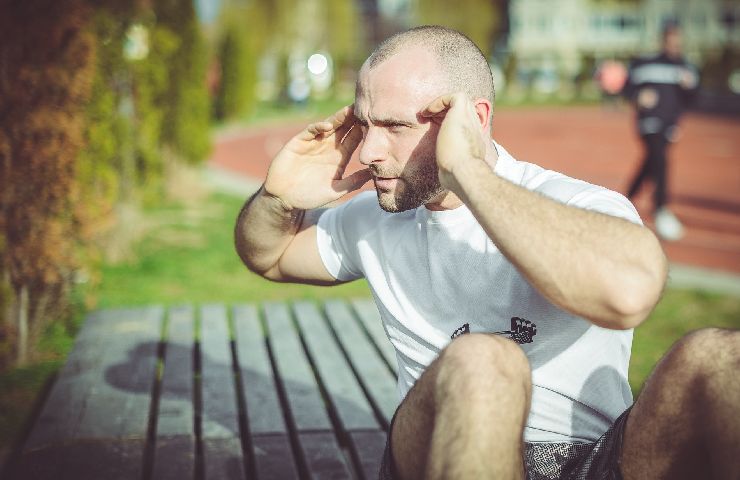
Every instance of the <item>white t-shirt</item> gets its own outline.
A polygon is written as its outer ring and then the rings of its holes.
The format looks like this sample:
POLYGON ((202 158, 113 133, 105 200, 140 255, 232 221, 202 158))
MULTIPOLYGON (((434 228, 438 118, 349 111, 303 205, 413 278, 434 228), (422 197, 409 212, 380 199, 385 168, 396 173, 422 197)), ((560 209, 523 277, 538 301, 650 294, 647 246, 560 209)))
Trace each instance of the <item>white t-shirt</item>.
MULTIPOLYGON (((444 211, 431 211, 424 206, 402 213, 387 213, 379 207, 375 192, 364 192, 342 205, 328 210, 319 218, 317 239, 321 257, 328 271, 337 279, 346 280, 366 277, 370 286, 387 334, 395 349, 399 366, 398 386, 400 397, 404 397, 424 370, 450 341, 453 333, 467 323, 471 332, 500 332, 512 329, 512 316, 537 325, 531 343, 520 344, 531 364, 533 386, 531 411, 525 427, 525 441, 530 442, 590 442, 596 440, 633 401, 627 378, 633 330, 620 331, 604 329, 552 305, 533 288, 495 246, 466 206, 444 211)), ((641 223, 639 216, 630 202, 620 194, 513 158, 500 145, 496 145, 499 156, 495 169, 496 174, 516 184, 564 203, 641 223)))

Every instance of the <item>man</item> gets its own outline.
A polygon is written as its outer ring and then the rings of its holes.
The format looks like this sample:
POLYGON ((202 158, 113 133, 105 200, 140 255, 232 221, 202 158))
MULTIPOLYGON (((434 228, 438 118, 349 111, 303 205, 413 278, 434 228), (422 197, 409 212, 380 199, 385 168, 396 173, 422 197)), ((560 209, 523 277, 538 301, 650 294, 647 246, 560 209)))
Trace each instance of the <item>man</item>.
POLYGON ((669 143, 675 141, 679 117, 687 104, 697 91, 698 85, 698 75, 695 69, 684 60, 681 53, 681 33, 677 24, 669 22, 663 31, 661 52, 655 56, 636 59, 630 65, 628 78, 623 93, 635 104, 638 129, 645 151, 643 163, 630 184, 627 197, 633 198, 645 180, 649 178, 653 181, 655 189, 653 195, 655 227, 658 234, 665 240, 679 240, 684 233, 682 224, 666 206, 668 200, 666 151, 669 143))
POLYGON ((738 362, 738 334, 711 329, 686 338, 665 358, 634 407, 626 378, 633 327, 645 319, 659 298, 666 276, 666 261, 655 235, 643 227, 631 203, 617 193, 516 160, 490 138, 494 87, 486 59, 466 36, 442 27, 419 27, 387 39, 363 65, 358 78, 355 103, 322 122, 312 124, 288 142, 272 161, 265 183, 240 212, 235 232, 237 249, 246 266, 270 280, 332 285, 366 276, 399 361, 398 384, 402 399, 393 420, 379 477, 397 479, 619 478, 697 478, 712 468, 716 475, 735 479, 740 472, 733 453, 739 439, 735 400, 740 393, 734 370, 738 362), (376 192, 363 192, 337 208, 322 208, 373 179, 376 192), (359 160, 366 168, 350 175, 343 174, 353 152, 360 145, 359 160))

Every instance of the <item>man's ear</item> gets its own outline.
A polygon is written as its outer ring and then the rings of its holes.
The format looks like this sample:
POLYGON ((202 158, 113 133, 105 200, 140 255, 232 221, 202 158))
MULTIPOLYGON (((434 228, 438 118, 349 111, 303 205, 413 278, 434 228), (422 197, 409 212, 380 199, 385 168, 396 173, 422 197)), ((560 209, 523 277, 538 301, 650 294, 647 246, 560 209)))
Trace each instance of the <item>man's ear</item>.
POLYGON ((490 132, 491 123, 493 106, 489 100, 484 98, 479 98, 474 101, 474 107, 482 130, 486 132, 486 133, 490 132))

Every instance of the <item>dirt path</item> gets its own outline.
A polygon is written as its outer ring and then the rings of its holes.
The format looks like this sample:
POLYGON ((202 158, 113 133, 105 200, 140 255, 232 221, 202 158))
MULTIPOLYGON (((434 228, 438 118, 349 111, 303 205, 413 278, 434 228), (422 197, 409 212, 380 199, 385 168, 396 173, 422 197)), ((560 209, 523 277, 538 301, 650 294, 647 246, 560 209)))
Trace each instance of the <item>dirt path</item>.
MULTIPOLYGON (((671 207, 686 225, 686 235, 680 242, 663 243, 669 258, 674 262, 740 274, 740 119, 690 114, 683 119, 681 138, 669 151, 671 207)), ((642 148, 633 129, 631 113, 627 110, 607 111, 597 107, 574 107, 570 108, 524 109, 503 109, 496 112, 494 119, 494 138, 518 159, 535 163, 624 193, 629 179, 638 166, 642 148)), ((303 124, 284 125, 240 130, 218 136, 210 164, 245 177, 264 179, 270 159, 287 139, 302 128, 303 124)), ((649 192, 643 191, 636 200, 636 205, 646 223, 651 224, 649 192)))

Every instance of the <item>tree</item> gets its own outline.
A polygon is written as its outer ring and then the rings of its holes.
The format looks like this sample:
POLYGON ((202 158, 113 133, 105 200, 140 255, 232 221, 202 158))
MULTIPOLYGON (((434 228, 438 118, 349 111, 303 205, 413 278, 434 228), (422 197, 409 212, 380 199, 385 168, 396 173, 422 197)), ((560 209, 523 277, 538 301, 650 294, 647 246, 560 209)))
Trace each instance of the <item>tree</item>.
POLYGON ((214 116, 220 120, 236 118, 250 111, 254 105, 257 79, 257 70, 256 66, 261 52, 257 52, 258 44, 247 36, 246 29, 243 24, 250 14, 249 9, 230 6, 226 10, 225 18, 220 41, 218 47, 218 58, 220 69, 220 79, 214 102, 214 116))
POLYGON ((327 28, 325 28, 327 48, 333 57, 335 69, 335 80, 341 81, 346 72, 355 72, 359 66, 360 56, 370 52, 362 52, 360 47, 365 39, 357 7, 356 1, 334 0, 326 0, 327 28))
POLYGON ((173 52, 168 67, 169 76, 166 90, 159 98, 158 102, 163 111, 162 141, 184 159, 191 163, 197 163, 204 160, 210 149, 210 104, 206 82, 206 73, 208 61, 206 48, 195 13, 193 1, 167 0, 152 0, 152 6, 156 19, 157 26, 168 30, 177 41, 177 49, 173 52))
POLYGON ((453 8, 447 0, 416 0, 416 17, 421 24, 435 24, 453 28, 467 35, 482 51, 487 58, 491 56, 494 39, 501 20, 501 9, 498 1, 490 0, 461 0, 455 3, 453 8))
POLYGON ((1 64, 0 94, 0 227, 3 248, 0 263, 5 288, 11 292, 10 318, 6 322, 5 339, 15 339, 15 362, 22 365, 29 360, 29 348, 47 323, 58 312, 75 265, 72 212, 76 191, 75 158, 83 142, 83 107, 88 98, 92 81, 95 52, 94 38, 86 29, 90 11, 81 0, 0 0, 0 58, 1 64))

